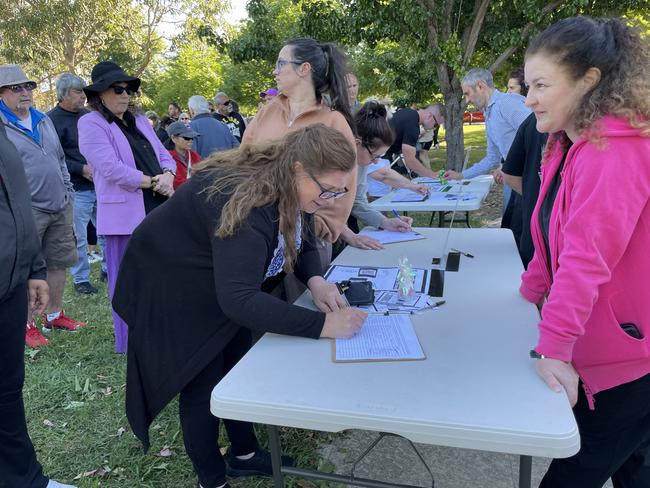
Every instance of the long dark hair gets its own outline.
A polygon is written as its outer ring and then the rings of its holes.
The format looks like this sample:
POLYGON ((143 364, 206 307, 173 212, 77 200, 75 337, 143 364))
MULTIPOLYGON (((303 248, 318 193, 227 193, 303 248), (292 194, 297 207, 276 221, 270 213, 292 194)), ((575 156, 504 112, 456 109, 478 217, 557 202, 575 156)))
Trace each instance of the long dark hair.
POLYGON ((355 149, 340 131, 321 124, 315 124, 288 133, 281 139, 263 144, 245 144, 233 150, 214 153, 201 163, 200 171, 214 171, 214 180, 206 191, 210 199, 224 193, 232 194, 224 206, 216 235, 221 238, 228 238, 234 234, 254 208, 263 206, 277 201, 280 217, 280 229, 285 241, 284 255, 285 259, 284 270, 291 272, 297 257, 297 251, 295 247, 296 219, 300 208, 297 193, 295 163, 300 162, 307 173, 315 177, 334 171, 350 172, 356 167, 355 149))
POLYGON ((356 113, 354 117, 356 132, 362 143, 370 149, 374 150, 386 145, 390 146, 393 142, 395 137, 394 133, 387 120, 387 111, 385 106, 377 101, 368 101, 362 105, 356 113))
MULTIPOLYGON (((585 16, 562 19, 539 34, 530 44, 526 53, 526 59, 537 54, 545 55, 560 65, 572 79, 576 80, 582 77, 592 67, 600 69, 601 79, 596 86, 583 96, 576 109, 574 116, 575 126, 578 131, 588 130, 602 117, 609 114, 625 118, 633 127, 642 129, 643 135, 650 136, 650 48, 647 42, 643 41, 637 31, 618 19, 596 19, 585 16)), ((598 134, 590 130, 587 137, 596 143, 598 134)))
POLYGON ((321 102, 324 94, 328 94, 331 108, 343 114, 354 133, 354 124, 349 104, 347 84, 345 77, 348 72, 346 65, 346 56, 332 43, 319 43, 311 38, 296 38, 285 42, 284 46, 292 46, 292 56, 299 63, 309 63, 312 68, 312 80, 315 91, 316 101, 321 102))

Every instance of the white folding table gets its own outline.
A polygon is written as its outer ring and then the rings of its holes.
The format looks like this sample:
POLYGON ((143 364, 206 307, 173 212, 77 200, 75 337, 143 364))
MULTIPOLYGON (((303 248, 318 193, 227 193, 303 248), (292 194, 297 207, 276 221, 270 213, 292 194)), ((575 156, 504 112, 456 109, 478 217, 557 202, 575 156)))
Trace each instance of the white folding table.
MULTIPOLYGON (((469 212, 480 209, 494 181, 492 175, 484 175, 468 180, 449 180, 447 185, 449 189, 445 192, 434 192, 430 198, 417 202, 392 202, 397 190, 394 190, 370 203, 370 207, 378 211, 387 212, 394 210, 398 212, 432 212, 432 223, 435 213, 439 213, 439 228, 445 223, 444 216, 446 212, 465 212, 465 223, 469 228, 469 212), (467 200, 459 200, 443 199, 446 194, 452 195, 459 193, 471 194, 477 197, 467 200)), ((431 179, 423 177, 412 180, 416 183, 431 179)))
MULTIPOLYGON (((218 417, 268 424, 276 488, 282 487, 284 474, 350 484, 350 477, 280 466, 280 447, 277 426, 283 426, 332 432, 359 429, 396 434, 414 442, 515 454, 520 455, 519 487, 530 487, 531 456, 568 457, 579 451, 579 433, 566 395, 552 392, 537 375, 527 352, 536 344, 538 315, 536 309, 517 293, 522 267, 511 231, 500 229, 452 229, 447 247, 471 253, 476 258, 462 256, 458 272, 445 272, 443 296, 447 303, 438 309, 411 316, 427 359, 422 361, 347 363, 332 362, 330 339, 314 340, 266 334, 212 391, 211 412, 218 417)), ((432 258, 442 256, 447 230, 420 228, 428 239, 388 245, 381 251, 365 251, 348 247, 336 260, 336 264, 372 266, 395 266, 399 256, 406 255, 414 267, 432 268, 432 258)), ((391 487, 404 486, 378 481, 355 478, 354 485, 373 487, 391 487)), ((311 301, 304 295, 299 301, 308 307, 311 301)))

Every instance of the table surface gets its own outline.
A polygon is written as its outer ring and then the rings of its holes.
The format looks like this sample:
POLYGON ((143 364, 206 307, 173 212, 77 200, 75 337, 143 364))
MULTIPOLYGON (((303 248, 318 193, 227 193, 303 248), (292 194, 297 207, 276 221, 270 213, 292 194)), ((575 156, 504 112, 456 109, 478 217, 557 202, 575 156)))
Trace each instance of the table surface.
MULTIPOLYGON (((420 211, 424 212, 439 211, 469 211, 478 210, 481 206, 487 195, 494 180, 491 175, 483 175, 470 180, 462 180, 469 181, 469 184, 462 185, 460 181, 451 180, 447 183, 452 187, 447 193, 455 193, 462 192, 475 194, 477 198, 465 201, 446 201, 432 198, 419 202, 392 202, 395 190, 370 203, 371 208, 380 211, 420 211)), ((427 178, 415 178, 413 181, 427 180, 427 178)))
MULTIPOLYGON (((522 268, 511 232, 503 229, 453 229, 447 245, 474 254, 474 259, 461 257, 459 272, 445 272, 444 293, 446 304, 438 309, 412 316, 414 327, 428 359, 420 361, 348 363, 333 363, 331 356, 331 339, 316 340, 266 334, 213 390, 210 410, 218 417, 331 432, 355 429, 389 432, 423 443, 525 455, 567 457, 579 451, 579 436, 575 420, 565 395, 552 392, 537 375, 527 352, 536 344, 538 315, 534 306, 526 302, 517 292, 522 268)), ((336 264, 390 266, 397 265, 399 255, 406 255, 415 267, 431 267, 431 258, 441 255, 447 230, 420 228, 428 239, 388 245, 381 251, 365 251, 348 247, 336 260, 336 264)), ((302 303, 311 303, 304 296, 302 303)))

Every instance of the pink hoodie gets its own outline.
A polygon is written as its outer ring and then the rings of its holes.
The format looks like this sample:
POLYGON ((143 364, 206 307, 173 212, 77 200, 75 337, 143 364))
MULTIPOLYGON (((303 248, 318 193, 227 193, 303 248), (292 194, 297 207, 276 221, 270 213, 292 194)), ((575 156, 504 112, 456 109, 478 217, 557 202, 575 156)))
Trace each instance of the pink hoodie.
POLYGON ((549 273, 546 252, 539 224, 539 210, 563 156, 561 145, 556 143, 543 163, 541 190, 530 222, 535 251, 534 256, 522 278, 521 293, 527 300, 538 304, 547 296, 539 325, 540 335, 536 351, 548 357, 571 362, 582 379, 590 406, 594 407, 593 394, 632 381, 650 373, 650 200, 650 137, 643 137, 623 119, 605 116, 595 128, 602 136, 603 147, 598 147, 581 137, 574 143, 567 155, 560 185, 550 219, 549 230, 549 244, 553 274, 549 273), (635 339, 620 328, 622 323, 633 323, 641 332, 643 339, 635 339))

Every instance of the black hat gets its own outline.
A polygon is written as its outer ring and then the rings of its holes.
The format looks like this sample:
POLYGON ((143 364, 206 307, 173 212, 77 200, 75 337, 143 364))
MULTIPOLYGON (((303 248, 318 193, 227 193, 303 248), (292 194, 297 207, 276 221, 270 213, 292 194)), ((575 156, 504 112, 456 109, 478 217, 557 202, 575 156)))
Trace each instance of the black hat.
POLYGON ((139 89, 141 82, 139 78, 130 76, 116 63, 108 61, 103 61, 93 67, 91 75, 92 84, 84 88, 85 93, 98 93, 107 89, 116 82, 124 82, 128 83, 128 87, 134 91, 139 89))

